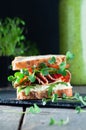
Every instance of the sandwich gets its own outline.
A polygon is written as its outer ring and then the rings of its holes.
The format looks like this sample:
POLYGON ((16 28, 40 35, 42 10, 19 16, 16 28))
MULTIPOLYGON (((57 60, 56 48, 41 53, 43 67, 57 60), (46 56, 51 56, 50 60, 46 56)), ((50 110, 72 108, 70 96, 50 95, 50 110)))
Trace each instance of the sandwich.
POLYGON ((70 83, 71 79, 71 74, 69 70, 68 70, 70 66, 67 62, 68 57, 66 56, 68 55, 62 55, 48 54, 50 55, 46 55, 30 56, 21 56, 15 57, 13 61, 12 62, 12 68, 14 72, 14 75, 10 75, 8 78, 8 80, 12 82, 12 84, 16 90, 17 94, 17 99, 21 100, 30 99, 37 99, 50 98, 53 94, 57 94, 59 96, 57 97, 62 97, 63 95, 64 94, 68 96, 68 97, 72 96, 72 87, 70 83))

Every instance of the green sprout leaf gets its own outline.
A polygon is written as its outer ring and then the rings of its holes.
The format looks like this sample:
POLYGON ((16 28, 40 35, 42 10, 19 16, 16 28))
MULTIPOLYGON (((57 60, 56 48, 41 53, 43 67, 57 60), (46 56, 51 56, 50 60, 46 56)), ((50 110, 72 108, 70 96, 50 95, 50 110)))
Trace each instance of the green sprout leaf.
POLYGON ((66 59, 68 60, 72 60, 74 58, 74 54, 72 54, 69 50, 66 54, 66 59))
POLYGON ((24 74, 20 72, 17 72, 13 75, 16 77, 16 81, 18 84, 23 77, 24 79, 24 74))
POLYGON ((68 116, 66 120, 62 119, 61 119, 58 121, 57 122, 54 118, 50 118, 49 126, 50 125, 56 125, 61 126, 65 125, 69 123, 69 119, 68 116))
POLYGON ((51 85, 48 89, 48 97, 51 97, 53 89, 53 87, 51 85))
POLYGON ((63 92, 62 99, 67 99, 67 95, 64 93, 63 92))
POLYGON ((64 77, 66 74, 66 62, 62 62, 59 67, 58 73, 62 74, 64 77))
POLYGON ((75 109, 78 114, 81 113, 82 110, 80 106, 77 106, 75 109))
POLYGON ((21 73, 27 76, 29 76, 29 73, 27 69, 21 69, 21 73))
POLYGON ((83 103, 84 106, 86 106, 86 102, 84 100, 82 96, 79 96, 79 100, 83 103))
POLYGON ((84 96, 84 101, 86 101, 86 96, 84 96))
POLYGON ((15 110, 16 111, 10 110, 4 110, 4 112, 9 113, 7 112, 12 113, 23 114, 27 114, 31 113, 34 114, 42 112, 41 111, 41 109, 36 105, 38 104, 34 104, 34 105, 30 107, 25 111, 19 112, 15 110))
POLYGON ((86 100, 85 102, 84 97, 80 96, 80 94, 79 93, 75 93, 74 98, 80 101, 81 101, 81 102, 85 107, 86 105, 86 100))
POLYGON ((26 87, 24 90, 26 96, 29 95, 31 88, 32 87, 26 87))
POLYGON ((75 93, 74 96, 75 99, 79 99, 80 94, 79 93, 75 93))
POLYGON ((49 65, 50 64, 54 64, 56 62, 56 58, 54 57, 52 57, 52 58, 48 60, 49 65))
POLYGON ((28 76, 28 77, 31 82, 35 82, 36 78, 34 74, 34 73, 28 76))
POLYGON ((17 78, 23 78, 24 76, 24 74, 20 72, 17 72, 13 75, 17 78))
POLYGON ((50 125, 55 125, 56 124, 56 120, 54 118, 50 118, 49 126, 50 125))
POLYGON ((46 105, 47 101, 47 99, 45 98, 43 98, 42 101, 43 106, 46 105))
POLYGON ((31 106, 28 111, 33 114, 40 113, 41 111, 39 107, 38 108, 37 104, 34 104, 34 106, 31 106))
POLYGON ((42 76, 43 75, 45 76, 49 74, 49 69, 48 68, 45 68, 41 69, 42 76))
POLYGON ((57 123, 57 125, 61 126, 65 125, 69 123, 69 119, 68 116, 66 120, 62 119, 60 119, 57 123))
POLYGON ((39 67, 42 68, 46 68, 47 67, 45 63, 40 63, 39 67))
POLYGON ((62 62, 59 67, 60 67, 61 70, 64 70, 66 66, 66 62, 62 62))
POLYGON ((58 95, 57 94, 53 94, 51 99, 53 103, 54 102, 57 102, 58 100, 58 95))
POLYGON ((11 75, 8 77, 8 81, 14 81, 15 79, 15 77, 11 75))

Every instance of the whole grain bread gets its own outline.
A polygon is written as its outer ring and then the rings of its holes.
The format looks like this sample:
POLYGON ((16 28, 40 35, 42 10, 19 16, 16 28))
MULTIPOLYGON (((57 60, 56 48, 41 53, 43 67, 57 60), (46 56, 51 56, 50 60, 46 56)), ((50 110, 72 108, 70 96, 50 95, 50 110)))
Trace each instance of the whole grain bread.
POLYGON ((27 68, 33 66, 33 65, 38 66, 39 64, 45 62, 43 63, 49 64, 48 61, 50 58, 55 57, 56 59, 56 63, 55 64, 59 66, 59 65, 62 61, 66 61, 66 59, 65 55, 55 55, 49 54, 51 55, 45 55, 31 56, 25 56, 27 57, 21 56, 15 57, 13 61, 12 62, 12 69, 15 70, 19 70, 25 68, 27 68))
MULTIPOLYGON (((30 92, 27 96, 24 91, 23 91, 18 92, 17 90, 17 99, 21 100, 28 99, 38 99, 49 98, 47 89, 45 88, 44 90, 40 90, 34 91, 36 90, 30 91, 30 92)), ((53 94, 58 94, 59 97, 62 97, 63 94, 66 94, 66 96, 71 97, 73 95, 72 92, 72 88, 71 84, 70 86, 62 88, 61 90, 59 86, 59 89, 55 89, 52 93, 53 94)))

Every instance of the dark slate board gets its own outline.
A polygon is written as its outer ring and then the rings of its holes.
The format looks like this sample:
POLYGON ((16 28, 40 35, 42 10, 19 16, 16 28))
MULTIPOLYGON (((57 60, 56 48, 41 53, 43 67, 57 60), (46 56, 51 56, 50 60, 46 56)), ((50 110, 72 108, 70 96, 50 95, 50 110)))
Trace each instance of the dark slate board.
POLYGON ((15 106, 30 107, 31 106, 35 103, 40 107, 48 107, 46 108, 52 107, 57 108, 55 107, 64 108, 75 108, 76 106, 85 107, 81 102, 74 101, 68 100, 70 101, 63 100, 65 101, 61 100, 57 101, 59 102, 50 102, 50 101, 46 103, 48 104, 44 105, 43 105, 41 100, 23 100, 9 99, 0 99, 0 105, 4 105, 15 106))

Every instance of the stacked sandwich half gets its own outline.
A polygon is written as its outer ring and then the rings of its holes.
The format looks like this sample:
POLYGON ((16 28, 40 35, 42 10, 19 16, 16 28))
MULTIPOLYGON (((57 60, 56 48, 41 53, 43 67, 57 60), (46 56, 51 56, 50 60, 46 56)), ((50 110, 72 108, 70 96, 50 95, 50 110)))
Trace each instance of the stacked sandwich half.
POLYGON ((17 89, 17 99, 35 99, 50 98, 53 94, 57 94, 59 96, 57 97, 62 97, 63 94, 65 94, 68 96, 72 96, 72 87, 70 83, 71 78, 71 74, 68 69, 69 68, 69 64, 67 62, 68 57, 65 55, 39 55, 41 56, 37 56, 21 57, 22 56, 15 57, 15 58, 12 62, 12 67, 15 72, 13 76, 12 75, 8 77, 9 81, 12 81, 12 85, 17 89))

